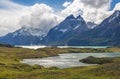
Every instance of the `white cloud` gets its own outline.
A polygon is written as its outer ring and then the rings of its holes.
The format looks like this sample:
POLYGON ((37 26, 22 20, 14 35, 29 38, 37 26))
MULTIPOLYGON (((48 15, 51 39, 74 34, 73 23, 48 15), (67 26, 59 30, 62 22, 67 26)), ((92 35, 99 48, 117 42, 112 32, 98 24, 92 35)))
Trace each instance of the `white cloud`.
POLYGON ((11 9, 20 9, 25 7, 25 6, 15 3, 10 0, 0 0, 0 6, 4 7, 2 8, 11 9))
POLYGON ((67 1, 63 3, 63 7, 67 7, 73 2, 68 1, 70 2, 67 1))
POLYGON ((45 4, 36 4, 32 6, 24 6, 14 3, 9 0, 2 0, 1 2, 0 0, 0 4, 3 4, 1 5, 0 6, 4 7, 4 9, 0 9, 0 19, 1 17, 0 22, 0 36, 4 35, 10 32, 12 32, 24 26, 27 27, 38 28, 42 30, 44 31, 42 32, 48 32, 48 30, 54 26, 59 22, 61 21, 61 19, 60 21, 61 17, 57 16, 54 12, 53 8, 52 8, 49 6, 45 4))
POLYGON ((20 25, 23 26, 35 28, 38 28, 42 30, 47 33, 49 30, 51 28, 57 24, 58 22, 58 17, 55 13, 54 15, 54 10, 50 7, 44 4, 35 4, 35 5, 29 8, 29 13, 21 17, 20 25))
POLYGON ((107 17, 116 10, 120 10, 120 3, 118 3, 115 7, 113 11, 108 11, 108 10, 110 6, 111 0, 75 0, 72 2, 66 2, 62 5, 66 8, 60 13, 55 13, 53 8, 45 4, 36 4, 32 6, 25 6, 15 3, 10 0, 0 0, 0 7, 3 7, 0 10, 0 36, 4 35, 10 32, 12 32, 24 26, 27 27, 38 28, 42 30, 47 33, 49 30, 49 29, 53 27, 61 21, 63 20, 63 17, 65 17, 71 14, 73 14, 77 16, 79 14, 81 14, 83 18, 87 21, 95 21, 96 23, 100 23, 101 21, 107 17))
POLYGON ((19 27, 20 29, 20 25, 18 25, 19 21, 21 16, 25 14, 24 8, 25 10, 27 7, 14 3, 9 0, 0 0, 0 7, 2 7, 0 10, 0 36, 4 35, 10 32, 12 32, 18 29, 19 27))
POLYGON ((74 14, 76 16, 79 14, 81 14, 83 18, 87 21, 91 21, 91 20, 97 23, 100 23, 104 18, 108 17, 111 13, 112 12, 108 11, 110 7, 111 0, 74 0, 69 6, 62 11, 62 15, 63 13, 66 17, 66 15, 74 14))

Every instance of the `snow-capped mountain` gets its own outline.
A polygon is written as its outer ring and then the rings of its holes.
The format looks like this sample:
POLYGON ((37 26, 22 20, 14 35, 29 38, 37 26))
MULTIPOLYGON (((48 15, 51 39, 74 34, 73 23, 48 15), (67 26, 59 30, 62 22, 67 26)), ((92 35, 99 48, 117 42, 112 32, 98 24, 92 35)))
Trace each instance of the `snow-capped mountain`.
POLYGON ((39 37, 46 35, 45 31, 42 30, 38 28, 26 27, 22 27, 22 28, 14 32, 13 37, 18 36, 31 36, 29 35, 35 36, 39 36, 37 37, 41 36, 39 37))
POLYGON ((30 28, 26 27, 22 27, 22 28, 12 33, 7 34, 7 35, 0 38, 0 42, 5 43, 11 44, 14 45, 36 45, 40 44, 40 39, 41 41, 46 34, 45 32, 40 29, 36 28, 34 28, 28 27, 30 28))
MULTIPOLYGON (((96 29, 93 30, 98 31, 99 31, 99 33, 95 35, 98 37, 113 37, 117 34, 116 33, 120 35, 120 28, 119 30, 120 26, 120 11, 116 10, 118 11, 116 11, 110 16, 104 20, 101 24, 94 28, 96 29)), ((120 37, 120 36, 119 35, 119 37, 120 37)))
POLYGON ((70 43, 67 45, 90 45, 97 46, 95 45, 100 46, 98 45, 107 46, 120 46, 120 40, 119 42, 120 38, 120 11, 116 10, 118 11, 116 11, 110 16, 104 20, 103 21, 100 25, 96 26, 95 28, 90 30, 83 33, 78 37, 70 40, 68 43, 70 43))
MULTIPOLYGON (((59 24, 60 25, 55 26, 55 28, 52 28, 52 30, 62 32, 60 33, 65 33, 66 32, 79 30, 79 32, 81 32, 87 30, 88 30, 88 28, 85 21, 84 20, 80 15, 77 17, 76 18, 72 15, 71 15, 67 17, 64 21, 59 24)), ((51 30, 50 29, 50 31, 51 31, 51 30)))
POLYGON ((12 33, 10 33, 5 36, 0 38, 0 42, 3 42, 8 43, 14 45, 29 45, 34 44, 32 45, 37 45, 43 43, 41 44, 46 44, 48 45, 51 41, 51 45, 54 42, 62 41, 64 38, 64 40, 69 38, 75 36, 79 35, 80 33, 85 31, 90 29, 88 28, 86 23, 83 18, 79 15, 80 16, 74 17, 73 15, 69 15, 71 16, 66 17, 64 21, 63 21, 59 24, 50 30, 48 33, 43 30, 42 30, 38 28, 27 27, 23 27, 20 29, 12 33))
POLYGON ((87 45, 85 46, 91 45, 96 46, 100 45, 105 46, 120 46, 120 12, 119 10, 117 10, 110 16, 104 20, 98 25, 97 25, 93 22, 85 22, 85 21, 80 15, 76 17, 75 17, 72 15, 69 16, 65 18, 62 22, 51 29, 50 30, 49 32, 45 32, 45 31, 38 28, 34 28, 30 27, 29 28, 23 27, 20 29, 12 33, 7 34, 6 36, 0 37, 0 42, 5 43, 11 44, 14 45, 40 45, 38 44, 47 45, 65 45, 76 46, 80 46, 87 45))
POLYGON ((120 23, 120 11, 118 10, 116 10, 113 14, 104 20, 103 21, 99 26, 98 28, 103 27, 106 25, 108 25, 105 27, 108 27, 109 24, 109 27, 113 27, 113 25, 118 26, 120 23), (112 25, 111 26, 111 24, 112 24, 112 25))
POLYGON ((116 19, 120 17, 120 11, 118 10, 116 10, 113 14, 113 15, 109 17, 109 22, 112 22, 116 19))
POLYGON ((71 38, 72 37, 79 35, 80 33, 86 31, 90 29, 88 28, 86 23, 83 18, 79 15, 80 16, 74 17, 73 15, 69 15, 71 16, 66 17, 66 19, 56 26, 49 31, 47 36, 46 36, 44 40, 46 44, 55 45, 60 42, 63 43, 63 41, 64 41, 71 38))

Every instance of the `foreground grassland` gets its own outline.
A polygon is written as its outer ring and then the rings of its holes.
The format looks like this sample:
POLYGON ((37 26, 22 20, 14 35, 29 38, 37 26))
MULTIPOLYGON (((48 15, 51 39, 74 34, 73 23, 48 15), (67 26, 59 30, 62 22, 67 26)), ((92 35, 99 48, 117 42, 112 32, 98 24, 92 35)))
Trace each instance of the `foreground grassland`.
POLYGON ((120 58, 114 58, 110 59, 113 61, 110 63, 108 63, 100 65, 94 66, 84 67, 80 67, 64 69, 59 69, 55 67, 47 68, 41 67, 43 66, 35 65, 31 66, 29 65, 20 63, 20 60, 27 58, 39 58, 51 56, 55 56, 61 53, 71 53, 75 52, 78 53, 95 52, 93 53, 100 52, 120 52, 120 48, 114 48, 96 49, 90 49, 84 48, 86 49, 68 48, 61 49, 59 48, 44 48, 36 50, 33 50, 21 48, 14 48, 4 47, 0 47, 0 79, 120 79, 120 58))

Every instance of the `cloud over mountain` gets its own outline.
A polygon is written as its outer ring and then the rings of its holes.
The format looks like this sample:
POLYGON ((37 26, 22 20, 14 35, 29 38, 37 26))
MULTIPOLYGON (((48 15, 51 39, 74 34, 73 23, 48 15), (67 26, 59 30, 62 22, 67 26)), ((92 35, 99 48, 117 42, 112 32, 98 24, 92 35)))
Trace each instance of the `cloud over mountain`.
POLYGON ((57 22, 58 24, 61 18, 55 14, 53 8, 45 4, 38 4, 36 3, 35 5, 31 6, 23 6, 10 1, 11 0, 7 0, 5 1, 0 1, 0 4, 3 4, 0 6, 4 8, 0 9, 0 14, 1 12, 0 16, 1 20, 0 18, 0 35, 4 35, 10 32, 12 32, 24 26, 25 27, 39 28, 40 29, 47 33, 49 30, 51 28, 57 24, 57 22))
POLYGON ((80 15, 87 21, 94 21, 94 22, 99 24, 99 23, 111 14, 116 10, 120 10, 120 3, 117 4, 113 10, 114 11, 109 11, 111 5, 111 1, 113 0, 72 0, 74 1, 67 0, 62 4, 60 5, 65 8, 63 8, 57 12, 55 9, 50 6, 46 4, 40 3, 41 4, 36 3, 36 4, 30 6, 24 5, 19 4, 14 2, 11 0, 0 0, 0 32, 0 36, 4 35, 10 32, 12 32, 24 26, 25 27, 39 28, 40 29, 47 33, 49 29, 53 27, 60 22, 66 17, 71 14, 74 14, 75 16, 80 15))
POLYGON ((57 24, 59 22, 58 17, 59 16, 55 15, 54 11, 50 6, 43 4, 34 4, 36 5, 29 7, 31 8, 28 8, 29 13, 21 17, 20 25, 22 26, 36 28, 40 28, 40 29, 45 31, 47 33, 49 30, 51 28, 57 24))
POLYGON ((69 6, 62 11, 62 15, 63 14, 67 15, 72 14, 76 15, 80 14, 84 17, 86 21, 92 21, 90 20, 97 22, 95 23, 100 23, 104 18, 108 17, 108 15, 112 14, 110 13, 112 12, 108 11, 110 7, 111 0, 74 0, 69 6))

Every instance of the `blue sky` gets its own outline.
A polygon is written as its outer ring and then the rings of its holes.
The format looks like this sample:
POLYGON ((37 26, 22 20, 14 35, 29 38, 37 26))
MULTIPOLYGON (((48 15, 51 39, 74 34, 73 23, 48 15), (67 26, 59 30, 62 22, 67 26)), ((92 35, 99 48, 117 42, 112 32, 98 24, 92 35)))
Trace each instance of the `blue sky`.
POLYGON ((31 27, 40 28, 43 30, 47 31, 52 27, 53 27, 63 20, 68 16, 71 14, 75 15, 76 16, 81 15, 84 19, 87 22, 91 21, 92 22, 96 22, 94 23, 98 24, 103 21, 103 20, 109 16, 116 10, 120 10, 120 0, 112 0, 111 5, 111 7, 109 4, 111 0, 0 0, 0 36, 2 36, 10 32, 13 32, 18 29, 24 26, 31 27), (116 3, 118 5, 115 7, 116 3), (110 10, 107 9, 110 7, 110 10), (82 10, 82 14, 81 12, 82 10))
MULTIPOLYGON (((36 3, 43 3, 48 5, 54 8, 55 9, 56 9, 60 10, 64 8, 62 5, 65 1, 74 1, 72 0, 12 0, 12 1, 23 5, 27 5, 30 6, 35 4, 36 3)), ((110 10, 112 10, 119 1, 120 3, 120 0, 113 0, 111 4, 111 6, 110 10)))
POLYGON ((35 4, 36 3, 43 3, 48 5, 54 8, 55 9, 56 9, 60 10, 64 8, 62 5, 65 1, 71 1, 72 2, 74 0, 12 0, 12 1, 23 5, 27 5, 30 6, 35 4))
POLYGON ((120 3, 120 0, 113 0, 111 4, 111 6, 110 10, 112 10, 119 1, 120 3))

